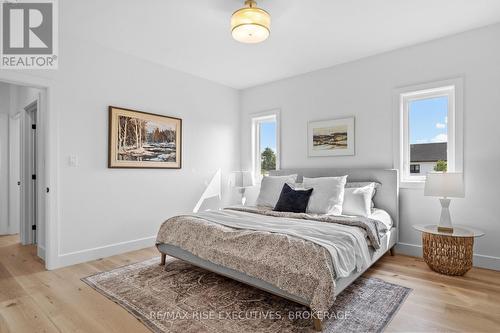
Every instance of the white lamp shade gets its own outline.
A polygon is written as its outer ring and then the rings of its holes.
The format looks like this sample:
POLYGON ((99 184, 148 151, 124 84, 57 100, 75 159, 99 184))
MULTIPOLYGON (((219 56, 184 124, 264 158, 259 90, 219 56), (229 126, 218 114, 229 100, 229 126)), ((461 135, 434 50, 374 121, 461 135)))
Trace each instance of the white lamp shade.
POLYGON ((248 171, 233 171, 231 175, 231 184, 233 187, 242 188, 253 186, 253 180, 252 173, 248 171))
POLYGON ((428 173, 426 179, 424 193, 425 196, 443 197, 464 197, 464 187, 463 174, 456 172, 437 172, 433 173, 428 173))

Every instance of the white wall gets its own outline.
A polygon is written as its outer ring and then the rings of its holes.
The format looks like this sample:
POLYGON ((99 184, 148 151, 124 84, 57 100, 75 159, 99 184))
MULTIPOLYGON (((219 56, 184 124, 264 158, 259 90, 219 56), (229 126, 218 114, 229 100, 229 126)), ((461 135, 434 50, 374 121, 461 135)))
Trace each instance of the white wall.
MULTIPOLYGON (((392 96, 394 88, 460 76, 464 76, 465 86, 464 143, 466 198, 453 200, 451 210, 455 223, 474 226, 486 232, 485 236, 476 240, 474 264, 500 269, 500 248, 498 244, 500 207, 499 202, 500 175, 500 156, 499 143, 500 103, 500 24, 490 27, 403 49, 241 91, 241 162, 243 168, 251 169, 250 113, 277 108, 281 109, 281 168, 298 167, 365 167, 393 168, 393 111, 392 96), (307 121, 336 118, 352 115, 356 117, 356 156, 307 158, 307 121)), ((421 189, 401 189, 401 210, 400 251, 413 254, 420 254, 420 235, 410 226, 420 223, 436 223, 439 217, 440 207, 437 199, 424 197, 421 189)))
POLYGON ((9 184, 8 180, 9 164, 9 149, 8 142, 9 134, 8 129, 9 117, 8 113, 0 113, 0 234, 9 234, 8 209, 8 192, 9 184))
MULTIPOLYGON (((227 182, 228 173, 239 168, 238 94, 236 90, 142 60, 66 34, 72 18, 65 16, 65 3, 60 2, 60 58, 59 69, 54 71, 25 71, 31 75, 43 78, 53 86, 51 108, 57 115, 57 123, 51 123, 53 133, 58 133, 58 145, 57 150, 59 175, 57 188, 51 188, 50 196, 58 198, 59 241, 57 245, 58 259, 53 263, 52 268, 110 255, 154 244, 156 234, 162 222, 173 215, 191 211, 216 171, 222 168, 223 184, 227 182), (108 105, 119 106, 154 113, 179 117, 183 119, 182 170, 157 169, 108 169, 108 105), (70 155, 77 155, 79 162, 79 167, 69 167, 68 160, 70 155)), ((225 205, 217 200, 209 200, 213 206, 225 205)), ((228 189, 223 187, 224 194, 228 194, 228 189)))
MULTIPOLYGON (((492 144, 500 141, 500 132, 496 130, 499 119, 500 47, 498 41, 500 25, 346 64, 247 90, 241 92, 124 54, 71 35, 72 16, 65 15, 66 2, 60 2, 60 61, 58 71, 7 71, 11 77, 42 78, 51 85, 50 111, 57 116, 50 129, 57 137, 57 143, 50 146, 57 158, 57 187, 51 187, 50 196, 58 199, 57 213, 51 218, 58 223, 57 259, 51 264, 53 268, 152 245, 160 224, 172 215, 192 210, 213 175, 220 167, 225 185, 228 173, 242 166, 249 169, 251 164, 249 113, 277 108, 281 109, 282 138, 281 167, 355 166, 392 167, 393 160, 392 115, 392 92, 395 87, 463 75, 465 80, 465 163, 467 198, 451 204, 456 222, 481 227, 488 235, 477 240, 476 253, 483 255, 480 260, 487 261, 489 256, 500 257, 500 251, 497 245, 499 206, 497 191, 500 180, 496 175, 500 165, 500 151, 492 144), (108 104, 183 118, 183 166, 181 170, 125 169, 107 169, 108 104), (307 158, 306 142, 307 120, 341 117, 356 115, 356 157, 307 158), (69 155, 77 155, 80 165, 75 168, 68 165, 69 155)), ((436 221, 439 215, 438 200, 423 197, 421 190, 403 190, 401 194, 401 240, 410 251, 420 244, 419 235, 411 229, 412 224, 436 221)), ((228 201, 229 190, 224 186, 224 202, 228 201)), ((210 200, 212 205, 225 205, 215 200, 210 200)))
POLYGON ((59 113, 60 175, 60 242, 59 253, 62 265, 113 253, 108 247, 115 245, 118 252, 128 249, 154 244, 154 240, 160 224, 170 216, 192 210, 208 182, 216 171, 221 168, 225 179, 228 173, 238 166, 238 128, 234 126, 238 121, 238 95, 236 91, 216 84, 114 52, 93 44, 63 40, 63 51, 65 56, 61 58, 60 68, 55 77, 57 93, 54 99, 59 113), (107 169, 108 143, 108 105, 112 105, 183 118, 182 170, 129 169, 107 169), (74 168, 68 166, 69 155, 77 155, 80 167, 74 168))
POLYGON ((15 86, 16 90, 15 96, 17 101, 16 109, 18 113, 19 112, 32 103, 38 99, 39 94, 41 90, 36 88, 30 87, 19 86, 15 86))
POLYGON ((9 227, 8 234, 18 234, 20 229, 20 187, 17 182, 20 181, 20 114, 14 115, 9 115, 9 189, 8 187, 9 195, 8 201, 9 207, 8 215, 9 227))
POLYGON ((20 161, 21 163, 20 148, 21 138, 20 136, 21 114, 17 104, 17 99, 18 87, 14 85, 9 85, 10 95, 10 108, 9 131, 9 234, 17 234, 20 230, 20 187, 17 182, 20 181, 20 161))
POLYGON ((10 100, 10 89, 8 84, 0 82, 0 234, 9 234, 8 209, 8 195, 9 183, 8 179, 9 167, 9 133, 8 126, 9 122, 10 100))

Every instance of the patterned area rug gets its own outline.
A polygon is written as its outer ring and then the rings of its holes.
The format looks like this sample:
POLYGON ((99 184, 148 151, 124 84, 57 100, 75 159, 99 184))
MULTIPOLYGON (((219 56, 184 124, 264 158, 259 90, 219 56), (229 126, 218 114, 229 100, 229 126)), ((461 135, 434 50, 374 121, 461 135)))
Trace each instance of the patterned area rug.
MULTIPOLYGON (((182 261, 171 258, 167 260, 166 272, 163 266, 159 266, 159 258, 149 260, 93 275, 81 280, 96 290, 123 307, 141 321, 154 332, 182 333, 193 332, 313 332, 311 314, 306 307, 248 286, 217 274, 196 267, 182 261)), ((382 332, 408 295, 411 289, 373 278, 360 277, 339 295, 323 324, 323 332, 382 332)))

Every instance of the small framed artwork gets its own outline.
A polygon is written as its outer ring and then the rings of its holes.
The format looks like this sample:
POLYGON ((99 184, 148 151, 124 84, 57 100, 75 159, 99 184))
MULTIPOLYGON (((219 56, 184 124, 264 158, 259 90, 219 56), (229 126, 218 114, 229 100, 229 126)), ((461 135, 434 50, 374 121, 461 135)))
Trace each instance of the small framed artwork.
POLYGON ((143 112, 117 107, 109 106, 109 147, 108 168, 160 168, 181 169, 182 134, 182 120, 178 118, 143 112))
POLYGON ((355 136, 354 117, 347 118, 322 121, 308 122, 308 156, 339 156, 354 155, 355 136))

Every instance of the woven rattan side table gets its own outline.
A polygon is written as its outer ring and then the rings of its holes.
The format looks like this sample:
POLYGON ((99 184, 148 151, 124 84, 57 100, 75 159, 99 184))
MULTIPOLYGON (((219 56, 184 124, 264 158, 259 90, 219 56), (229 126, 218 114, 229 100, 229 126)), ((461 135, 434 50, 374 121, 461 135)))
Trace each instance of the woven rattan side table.
POLYGON ((436 225, 414 225, 413 227, 422 233, 423 254, 424 260, 431 269, 437 272, 448 275, 464 275, 472 266, 473 248, 474 238, 485 234, 481 231, 462 226, 453 226, 453 233, 443 232, 439 232, 436 225))

